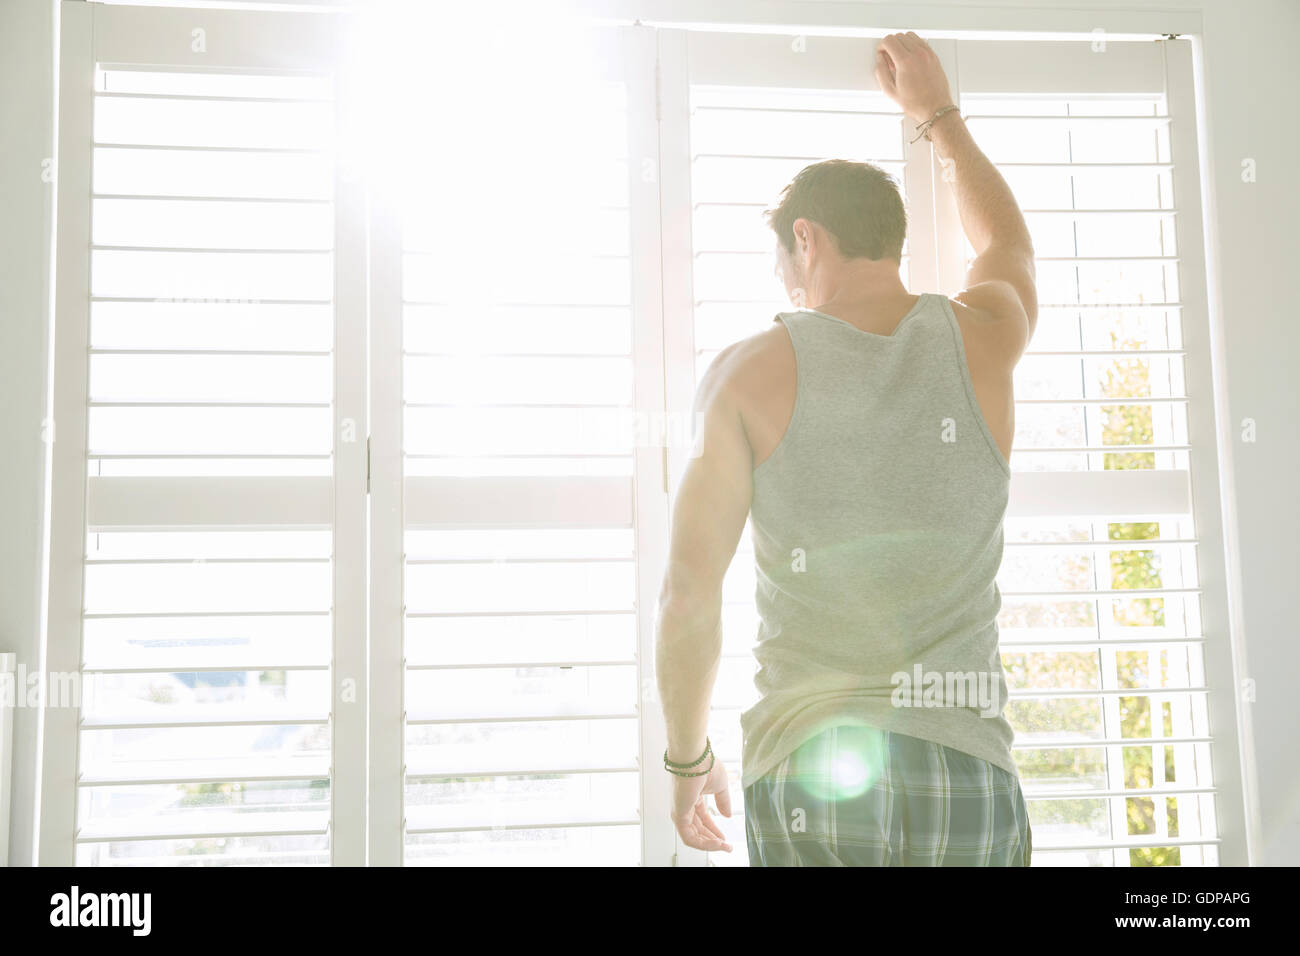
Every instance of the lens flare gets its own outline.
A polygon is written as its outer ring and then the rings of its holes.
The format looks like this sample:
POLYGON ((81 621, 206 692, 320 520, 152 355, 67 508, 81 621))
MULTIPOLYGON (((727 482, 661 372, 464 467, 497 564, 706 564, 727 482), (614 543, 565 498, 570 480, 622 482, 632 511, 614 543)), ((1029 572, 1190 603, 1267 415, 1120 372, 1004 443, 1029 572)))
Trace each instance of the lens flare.
POLYGON ((839 795, 857 795, 868 787, 872 778, 871 770, 859 753, 837 754, 833 763, 831 776, 833 787, 839 795))
POLYGON ((804 790, 817 800, 836 802, 855 799, 872 788, 882 776, 886 754, 883 732, 875 728, 864 726, 840 726, 828 739, 826 747, 815 755, 810 755, 806 763, 798 769, 798 779, 804 790))

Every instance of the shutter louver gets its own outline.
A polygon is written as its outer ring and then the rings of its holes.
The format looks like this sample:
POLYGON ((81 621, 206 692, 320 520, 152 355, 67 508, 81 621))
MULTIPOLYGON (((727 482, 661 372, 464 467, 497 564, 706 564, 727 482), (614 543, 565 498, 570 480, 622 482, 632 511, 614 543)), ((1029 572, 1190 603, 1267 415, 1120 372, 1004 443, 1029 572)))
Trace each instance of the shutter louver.
POLYGON ((330 685, 332 592, 329 487, 332 470, 332 111, 328 78, 100 69, 95 92, 89 337, 88 528, 85 560, 77 863, 100 865, 215 863, 328 863, 331 771, 330 685), (297 511, 276 505, 284 498, 305 502, 297 511))
POLYGON ((1043 865, 1204 865, 1217 860, 1196 540, 1187 488, 1189 448, 1169 116, 1163 95, 1087 97, 966 95, 961 102, 971 130, 1016 193, 1035 241, 1041 306, 1037 334, 1016 372, 1017 430, 1012 468, 1030 474, 1043 498, 1057 494, 1059 513, 1013 514, 1007 521, 1007 551, 999 578, 1003 599, 1001 630, 1017 753, 1035 831, 1035 860, 1043 865), (1166 479, 1164 495, 1148 494, 1152 477, 1166 479))
MULTIPOLYGON (((633 299, 629 182, 642 176, 639 158, 629 158, 629 97, 622 78, 603 62, 612 33, 578 41, 579 53, 563 55, 574 75, 540 80, 536 89, 501 91, 487 81, 475 109, 492 115, 497 132, 483 130, 473 149, 460 153, 439 142, 426 150, 402 219, 405 669, 404 859, 409 865, 635 865, 641 858, 636 543, 634 532, 633 299), (513 155, 520 141, 537 146, 525 155, 513 155)), ((438 128, 459 128, 454 105, 447 104, 438 128)))

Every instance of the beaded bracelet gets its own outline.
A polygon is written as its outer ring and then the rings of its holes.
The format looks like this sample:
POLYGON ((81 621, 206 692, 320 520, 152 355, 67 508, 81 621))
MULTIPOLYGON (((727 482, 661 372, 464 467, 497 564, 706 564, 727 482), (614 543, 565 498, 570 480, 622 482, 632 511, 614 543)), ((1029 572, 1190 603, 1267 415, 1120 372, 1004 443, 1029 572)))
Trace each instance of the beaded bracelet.
POLYGON ((676 770, 666 766, 665 769, 676 776, 689 778, 707 775, 711 772, 716 762, 716 756, 710 762, 709 767, 705 770, 694 772, 688 772, 676 770))
POLYGON ((916 136, 908 142, 914 143, 923 137, 930 142, 930 130, 934 123, 941 117, 947 113, 958 109, 957 105, 947 105, 937 110, 931 118, 919 125, 916 129, 916 136))
POLYGON ((663 756, 664 768, 675 775, 686 777, 690 777, 704 775, 711 771, 714 762, 711 762, 709 768, 703 771, 695 772, 684 772, 702 763, 706 758, 712 755, 711 742, 706 735, 706 746, 702 755, 694 761, 687 763, 674 763, 668 759, 668 752, 666 748, 663 756))

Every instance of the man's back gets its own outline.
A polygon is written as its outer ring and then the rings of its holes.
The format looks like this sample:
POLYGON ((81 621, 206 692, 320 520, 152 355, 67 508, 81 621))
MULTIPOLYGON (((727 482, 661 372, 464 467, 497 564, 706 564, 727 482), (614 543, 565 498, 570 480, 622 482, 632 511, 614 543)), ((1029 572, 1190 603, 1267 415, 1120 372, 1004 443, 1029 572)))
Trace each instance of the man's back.
MULTIPOLYGON (((793 413, 797 381, 795 353, 784 325, 774 321, 769 328, 729 347, 718 360, 740 408, 755 467, 772 454, 784 436, 793 413)), ((969 372, 983 416, 1005 460, 1010 457, 1014 427, 1014 408, 1011 367, 995 353, 995 343, 985 342, 980 314, 963 303, 949 300, 961 332, 969 372)), ((862 308, 834 316, 865 332, 888 336, 914 307, 919 297, 911 294, 900 300, 894 298, 873 302, 862 308)))
POLYGON ((749 785, 822 727, 858 721, 919 736, 980 756, 1015 773, 1010 754, 1011 728, 1001 716, 1005 695, 995 621, 1001 600, 993 580, 1000 562, 1009 470, 976 402, 954 309, 942 295, 921 295, 900 321, 879 324, 890 333, 868 331, 813 309, 780 314, 775 331, 786 339, 789 355, 781 356, 780 341, 739 349, 729 364, 745 429, 774 443, 762 458, 755 450, 752 511, 761 628, 756 650, 761 701, 745 715, 744 783, 749 785), (923 700, 924 686, 914 687, 918 706, 897 707, 900 673, 932 675, 945 685, 923 700), (748 386, 774 371, 777 384, 792 382, 788 410, 748 386))

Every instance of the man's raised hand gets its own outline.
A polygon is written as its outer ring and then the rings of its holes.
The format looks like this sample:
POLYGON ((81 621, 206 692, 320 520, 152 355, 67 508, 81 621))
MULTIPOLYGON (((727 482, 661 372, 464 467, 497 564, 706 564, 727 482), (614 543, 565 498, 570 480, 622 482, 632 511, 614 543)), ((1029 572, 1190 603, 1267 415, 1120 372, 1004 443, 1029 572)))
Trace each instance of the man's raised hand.
POLYGON ((890 34, 881 40, 876 51, 875 75, 880 88, 900 106, 906 116, 917 124, 927 121, 941 108, 954 103, 947 78, 937 55, 926 42, 913 32, 890 34))

